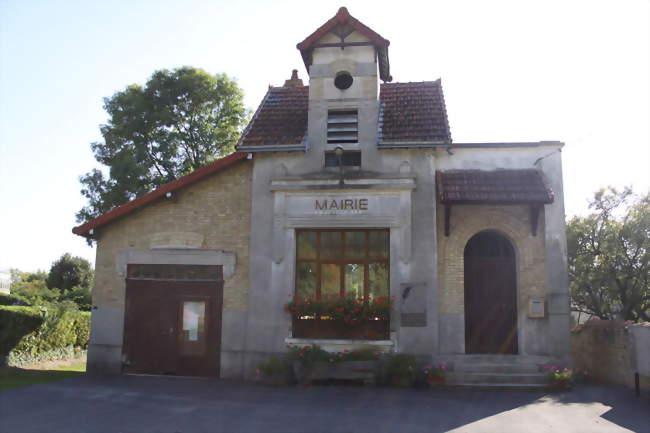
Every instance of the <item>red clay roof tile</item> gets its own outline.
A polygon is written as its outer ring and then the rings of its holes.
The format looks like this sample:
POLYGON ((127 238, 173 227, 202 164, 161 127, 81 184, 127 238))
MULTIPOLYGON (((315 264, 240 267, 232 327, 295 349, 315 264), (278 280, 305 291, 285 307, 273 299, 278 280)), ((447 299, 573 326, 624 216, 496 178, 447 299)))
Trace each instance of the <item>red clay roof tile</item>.
MULTIPOLYGON (((383 142, 416 143, 450 143, 451 139, 440 79, 432 82, 396 83, 384 83, 380 85, 379 147, 383 142)), ((238 146, 242 150, 254 151, 255 147, 291 145, 304 146, 304 140, 307 134, 307 120, 309 88, 305 86, 296 88, 274 87, 270 88, 245 132, 238 146)))
POLYGON ((441 203, 475 204, 488 203, 512 204, 519 203, 531 203, 548 204, 553 202, 554 195, 541 173, 534 169, 523 169, 519 170, 497 170, 493 171, 465 170, 438 171, 436 175, 437 193, 441 203))
POLYGON ((235 153, 219 159, 200 168, 187 175, 165 184, 150 192, 142 196, 116 207, 109 211, 87 222, 72 229, 72 233, 82 236, 91 236, 90 231, 95 229, 132 212, 166 195, 167 194, 188 186, 206 178, 211 175, 227 168, 238 162, 246 159, 249 154, 241 152, 235 152, 235 153))
POLYGON ((264 98, 239 142, 239 147, 273 145, 302 145, 307 129, 308 97, 309 87, 271 87, 264 98))
POLYGON ((432 82, 418 82, 382 84, 380 94, 379 135, 379 145, 383 142, 427 142, 450 143, 451 139, 440 79, 432 82))

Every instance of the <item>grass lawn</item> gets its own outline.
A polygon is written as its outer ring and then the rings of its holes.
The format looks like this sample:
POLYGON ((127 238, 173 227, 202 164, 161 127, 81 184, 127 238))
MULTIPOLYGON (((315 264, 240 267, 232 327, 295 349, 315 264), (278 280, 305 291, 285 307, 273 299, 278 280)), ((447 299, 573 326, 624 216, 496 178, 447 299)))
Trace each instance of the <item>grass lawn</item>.
POLYGON ((28 369, 12 367, 0 367, 0 391, 40 383, 44 383, 79 376, 85 374, 85 361, 79 361, 79 362, 53 368, 49 369, 28 369))

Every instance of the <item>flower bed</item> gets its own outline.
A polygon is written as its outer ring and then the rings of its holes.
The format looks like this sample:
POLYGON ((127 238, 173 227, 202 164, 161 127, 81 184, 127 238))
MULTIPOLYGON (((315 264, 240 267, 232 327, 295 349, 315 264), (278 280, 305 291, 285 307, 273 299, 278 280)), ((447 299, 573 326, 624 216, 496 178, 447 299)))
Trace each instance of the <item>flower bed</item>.
POLYGON ((389 338, 389 322, 386 320, 375 320, 357 323, 348 323, 338 320, 309 318, 305 319, 293 317, 292 321, 293 325, 293 338, 300 338, 337 339, 352 339, 383 340, 389 338))
POLYGON ((389 338, 389 321, 391 302, 389 298, 381 297, 367 301, 362 298, 356 298, 348 296, 333 296, 320 299, 312 298, 303 298, 296 296, 286 306, 286 311, 292 315, 293 333, 294 338, 350 339, 365 339, 380 340, 389 338))
POLYGON ((361 380, 365 383, 375 384, 379 369, 379 360, 381 356, 378 352, 372 349, 364 349, 356 351, 346 351, 335 353, 330 353, 324 350, 317 345, 299 347, 289 347, 288 359, 292 362, 294 375, 299 384, 307 385, 316 380, 336 379, 341 380, 361 380))
POLYGON ((422 370, 425 382, 430 386, 437 386, 445 384, 445 376, 447 369, 447 363, 441 362, 434 366, 430 365, 425 366, 422 370))
POLYGON ((574 379, 574 374, 572 369, 559 367, 559 366, 547 365, 543 366, 543 370, 545 370, 550 383, 555 388, 560 390, 569 389, 572 387, 574 379))

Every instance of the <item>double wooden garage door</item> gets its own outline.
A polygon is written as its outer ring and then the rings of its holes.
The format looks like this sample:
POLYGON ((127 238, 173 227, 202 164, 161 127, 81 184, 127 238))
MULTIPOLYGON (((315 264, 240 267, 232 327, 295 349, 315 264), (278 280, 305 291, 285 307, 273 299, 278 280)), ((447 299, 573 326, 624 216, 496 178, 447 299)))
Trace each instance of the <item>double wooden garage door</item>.
POLYGON ((220 344, 223 278, 221 266, 180 265, 129 265, 126 289, 126 302, 123 350, 124 373, 184 375, 188 376, 218 376, 220 364, 220 344))

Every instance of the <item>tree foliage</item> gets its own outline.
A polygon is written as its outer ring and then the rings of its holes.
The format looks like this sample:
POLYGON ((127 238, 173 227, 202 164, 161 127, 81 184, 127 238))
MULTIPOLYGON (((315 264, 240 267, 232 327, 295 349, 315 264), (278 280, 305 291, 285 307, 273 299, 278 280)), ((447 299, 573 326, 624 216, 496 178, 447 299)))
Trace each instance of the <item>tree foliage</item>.
POLYGON ((87 221, 127 201, 142 195, 163 184, 173 180, 233 151, 247 116, 243 103, 243 93, 236 83, 224 74, 213 76, 200 69, 183 67, 173 70, 160 70, 155 72, 144 87, 132 85, 104 100, 104 108, 110 117, 108 123, 99 127, 104 141, 91 144, 96 160, 108 168, 108 178, 100 169, 95 169, 79 178, 83 186, 81 193, 88 201, 87 205, 76 214, 78 222, 87 221))
POLYGON ((91 311, 91 289, 94 278, 94 272, 90 263, 81 257, 74 257, 66 253, 53 263, 49 273, 38 271, 34 273, 20 271, 16 269, 11 269, 11 294, 30 305, 39 306, 51 306, 55 304, 66 304, 85 311, 91 311))
POLYGON ((593 212, 585 217, 575 217, 570 220, 567 227, 567 237, 569 272, 571 283, 572 306, 574 310, 594 315, 602 319, 621 318, 625 320, 642 321, 650 321, 650 194, 636 198, 629 187, 620 192, 611 187, 597 192, 589 206, 593 212))
POLYGON ((94 273, 91 265, 89 261, 81 257, 72 257, 69 253, 65 253, 57 260, 51 266, 47 279, 47 286, 51 289, 57 289, 62 292, 68 291, 77 286, 88 289, 92 286, 94 273))

